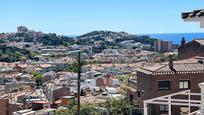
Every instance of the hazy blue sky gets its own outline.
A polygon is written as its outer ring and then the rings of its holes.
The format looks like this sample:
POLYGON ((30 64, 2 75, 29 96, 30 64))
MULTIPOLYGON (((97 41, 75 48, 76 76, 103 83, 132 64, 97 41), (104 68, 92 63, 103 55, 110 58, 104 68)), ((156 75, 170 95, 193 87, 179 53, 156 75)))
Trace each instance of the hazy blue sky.
POLYGON ((16 26, 20 25, 24 25, 30 28, 38 31, 49 32, 54 32, 58 34, 75 35, 82 34, 90 31, 97 30, 125 31, 133 34, 152 33, 163 33, 196 32, 200 32, 204 31, 204 29, 199 28, 199 23, 195 23, 185 22, 181 19, 181 12, 190 11, 195 9, 199 9, 204 8, 204 0, 0 0, 0 32, 12 32, 16 31, 16 26))

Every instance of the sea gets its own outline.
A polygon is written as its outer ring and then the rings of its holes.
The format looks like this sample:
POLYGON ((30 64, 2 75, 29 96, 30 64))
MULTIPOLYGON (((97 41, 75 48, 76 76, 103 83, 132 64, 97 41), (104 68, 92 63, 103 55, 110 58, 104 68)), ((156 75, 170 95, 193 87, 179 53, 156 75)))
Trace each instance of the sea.
POLYGON ((204 33, 163 33, 161 34, 146 34, 144 35, 148 35, 152 38, 160 39, 163 40, 172 41, 174 45, 175 44, 180 44, 183 36, 184 38, 185 36, 186 42, 188 42, 195 39, 204 39, 204 33))

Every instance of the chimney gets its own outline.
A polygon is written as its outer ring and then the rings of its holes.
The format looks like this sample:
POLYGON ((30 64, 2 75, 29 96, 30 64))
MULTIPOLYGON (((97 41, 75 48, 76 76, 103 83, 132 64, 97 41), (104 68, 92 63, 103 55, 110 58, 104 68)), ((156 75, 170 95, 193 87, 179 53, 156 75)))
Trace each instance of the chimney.
POLYGON ((173 54, 174 53, 169 53, 169 66, 170 70, 172 70, 175 74, 176 72, 175 68, 174 70, 173 58, 172 60, 173 54))
POLYGON ((182 37, 181 46, 184 46, 186 42, 185 37, 182 37))
POLYGON ((169 56, 170 60, 169 61, 169 68, 171 69, 175 68, 173 66, 173 61, 171 56, 169 56))

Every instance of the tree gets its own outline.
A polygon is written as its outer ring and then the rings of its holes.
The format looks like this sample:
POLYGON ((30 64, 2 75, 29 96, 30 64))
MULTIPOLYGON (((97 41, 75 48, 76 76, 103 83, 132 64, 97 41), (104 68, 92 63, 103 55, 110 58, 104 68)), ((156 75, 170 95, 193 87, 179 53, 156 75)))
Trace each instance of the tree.
POLYGON ((25 50, 27 49, 22 49, 12 46, 10 46, 0 45, 0 61, 3 62, 1 61, 5 62, 9 62, 22 61, 22 60, 25 61, 28 59, 30 59, 33 57, 29 56, 29 55, 31 51, 25 50))
MULTIPOLYGON (((81 114, 79 115, 100 115, 99 111, 96 109, 94 104, 85 103, 80 105, 81 107, 81 114)), ((74 106, 69 109, 63 108, 59 108, 56 113, 56 115, 77 115, 77 108, 76 103, 74 106)))
POLYGON ((32 73, 33 75, 37 86, 41 86, 43 83, 43 78, 42 74, 35 72, 32 73))
POLYGON ((65 108, 58 108, 56 111, 56 115, 70 115, 72 114, 69 114, 69 110, 65 108))
POLYGON ((35 77, 35 81, 37 85, 37 86, 41 86, 43 83, 43 79, 42 75, 39 75, 35 77))
MULTIPOLYGON (((66 68, 66 71, 71 72, 77 73, 78 71, 78 64, 75 60, 73 63, 66 68)), ((84 61, 82 61, 81 64, 81 66, 88 64, 84 61)))
MULTIPOLYGON (((101 115, 102 110, 104 114, 105 111, 106 113, 107 111, 108 115, 130 115, 131 111, 132 113, 133 108, 134 107, 130 105, 127 101, 128 100, 122 99, 122 98, 118 100, 110 98, 107 98, 106 102, 105 103, 97 104, 98 105, 88 103, 84 103, 80 105, 81 107, 81 114, 79 115, 101 115)), ((74 106, 69 109, 67 108, 60 108, 57 110, 56 115, 77 115, 77 108, 76 103, 74 106)))
POLYGON ((68 65, 70 66, 65 69, 69 72, 73 72, 77 73, 78 71, 78 63, 76 62, 74 62, 70 65, 68 65))
POLYGON ((19 59, 23 62, 24 62, 28 59, 27 58, 23 56, 19 59))
POLYGON ((126 96, 127 94, 128 85, 127 82, 123 82, 120 87, 120 90, 119 91, 121 95, 126 96))
POLYGON ((128 79, 129 76, 125 75, 119 75, 115 77, 121 81, 126 81, 124 80, 128 79))
POLYGON ((131 105, 126 101, 128 100, 123 99, 115 100, 117 99, 112 99, 108 98, 106 102, 104 107, 107 108, 107 109, 111 115, 130 115, 132 109, 131 105))
POLYGON ((94 104, 84 103, 86 104, 82 104, 81 107, 81 115, 100 115, 99 111, 96 109, 94 104))

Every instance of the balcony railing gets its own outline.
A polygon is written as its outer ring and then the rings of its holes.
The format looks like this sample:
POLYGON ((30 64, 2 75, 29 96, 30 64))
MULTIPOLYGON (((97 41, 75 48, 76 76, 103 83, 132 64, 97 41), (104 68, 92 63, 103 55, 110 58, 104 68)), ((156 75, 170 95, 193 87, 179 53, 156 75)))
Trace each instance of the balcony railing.
POLYGON ((137 83, 137 79, 135 78, 129 78, 128 81, 128 85, 132 87, 136 87, 137 83))

